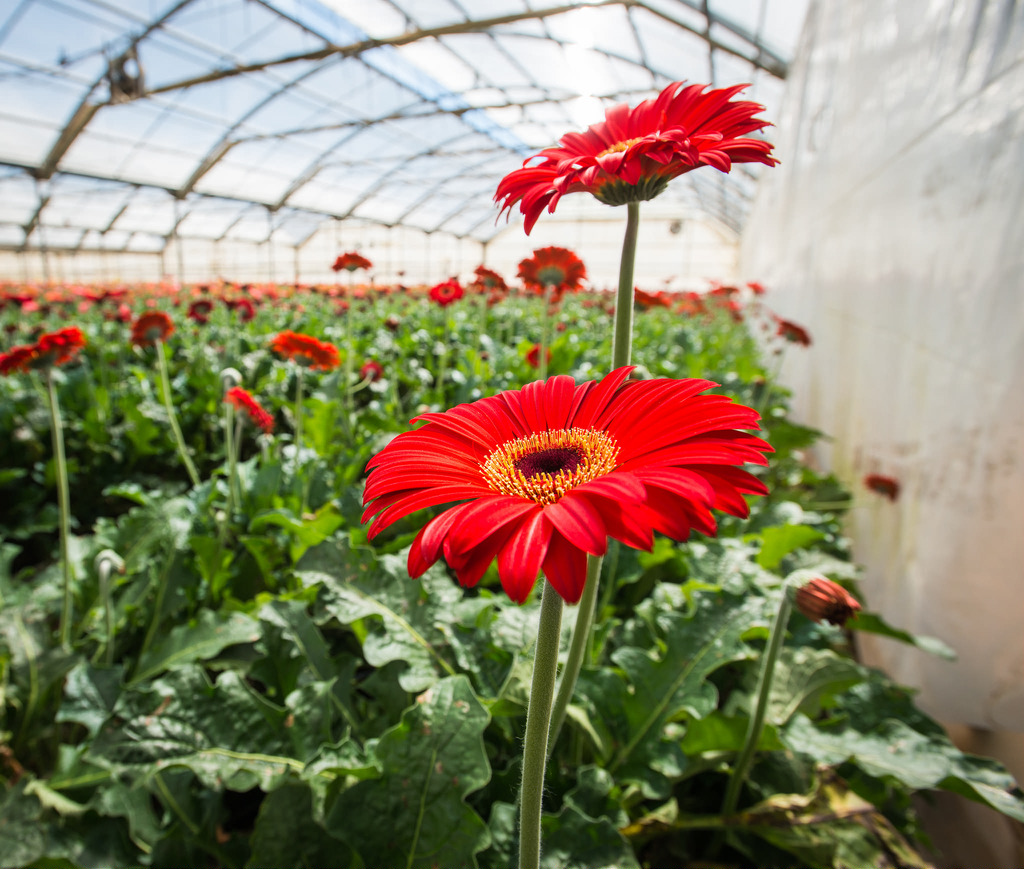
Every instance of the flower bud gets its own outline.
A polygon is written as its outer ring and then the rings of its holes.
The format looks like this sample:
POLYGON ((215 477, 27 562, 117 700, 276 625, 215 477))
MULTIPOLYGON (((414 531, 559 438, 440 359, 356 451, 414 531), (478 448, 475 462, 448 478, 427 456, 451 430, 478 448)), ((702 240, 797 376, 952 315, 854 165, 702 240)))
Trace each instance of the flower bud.
POLYGON ((861 605, 843 587, 831 580, 818 577, 811 580, 796 591, 796 607, 806 616, 816 622, 825 620, 834 625, 842 626, 861 609, 861 605))

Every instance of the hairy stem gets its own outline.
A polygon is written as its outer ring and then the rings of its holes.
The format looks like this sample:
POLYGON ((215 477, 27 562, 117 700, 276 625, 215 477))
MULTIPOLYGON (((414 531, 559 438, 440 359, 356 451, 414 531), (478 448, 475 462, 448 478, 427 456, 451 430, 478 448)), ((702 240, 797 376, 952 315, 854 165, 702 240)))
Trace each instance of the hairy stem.
POLYGON ((563 600, 550 583, 543 581, 543 591, 525 736, 520 799, 520 844, 519 869, 539 869, 541 845, 541 825, 542 803, 552 705, 556 678, 563 600))
POLYGON ((47 371, 47 392, 50 417, 52 442, 55 464, 55 474, 58 493, 60 552, 63 589, 63 602, 61 615, 60 632, 61 645, 65 649, 70 649, 73 612, 73 580, 69 549, 70 531, 70 498, 67 465, 61 417, 54 379, 54 369, 50 367, 47 371))
POLYGON ((179 454, 184 464, 193 487, 198 487, 200 483, 200 478, 187 447, 177 418, 171 398, 171 388, 168 367, 162 341, 157 340, 155 344, 163 403, 166 411, 179 454))

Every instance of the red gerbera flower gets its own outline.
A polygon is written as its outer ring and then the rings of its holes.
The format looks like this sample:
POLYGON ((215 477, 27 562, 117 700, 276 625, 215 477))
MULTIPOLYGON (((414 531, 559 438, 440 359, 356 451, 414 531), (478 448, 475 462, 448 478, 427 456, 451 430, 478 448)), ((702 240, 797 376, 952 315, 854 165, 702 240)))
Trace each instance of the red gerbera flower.
POLYGON ((778 326, 777 335, 792 343, 807 347, 811 345, 811 339, 806 329, 790 321, 785 320, 781 318, 776 318, 778 326))
POLYGON ((170 337, 176 329, 169 315, 161 311, 149 311, 140 315, 134 322, 131 329, 131 343, 141 346, 151 345, 158 341, 163 341, 170 337))
POLYGON ((752 162, 775 165, 771 144, 745 135, 763 128, 769 123, 754 117, 764 107, 751 101, 730 101, 748 85, 706 91, 707 85, 673 82, 657 98, 643 101, 634 109, 623 103, 607 110, 604 122, 591 125, 585 133, 570 132, 561 138, 559 147, 547 148, 525 161, 522 168, 512 172, 500 182, 495 197, 503 212, 518 203, 525 220, 525 230, 528 235, 545 206, 552 214, 561 196, 585 190, 610 206, 648 200, 662 193, 671 179, 706 164, 728 173, 733 163, 752 162))
MULTIPOLYGON (((540 363, 540 344, 534 344, 527 352, 525 355, 525 360, 532 368, 538 368, 540 363)), ((546 353, 546 358, 549 365, 552 357, 552 352, 549 347, 546 353)))
POLYGON ((478 287, 480 292, 507 292, 508 287, 505 281, 499 273, 484 266, 480 265, 474 270, 475 280, 474 284, 478 287))
POLYGON ((864 483, 867 488, 886 497, 891 501, 895 502, 898 498, 900 487, 898 481, 891 477, 878 474, 867 474, 864 479, 864 483))
POLYGON ((334 345, 327 342, 323 342, 311 336, 286 330, 279 333, 271 340, 271 349, 278 354, 313 369, 330 370, 340 365, 340 357, 337 349, 334 345))
POLYGON ((451 279, 436 285, 429 291, 430 298, 435 302, 443 307, 445 307, 463 297, 464 291, 462 287, 455 278, 451 279))
POLYGON ((555 246, 551 246, 534 250, 532 256, 521 261, 518 267, 518 275, 524 282, 528 288, 541 293, 547 288, 554 290, 560 295, 565 292, 579 290, 587 275, 585 266, 581 259, 571 250, 555 246))
POLYGON ((86 340, 81 330, 77 327, 66 327, 51 333, 46 333, 39 338, 36 345, 38 356, 36 366, 62 365, 73 359, 86 344, 86 340))
POLYGON ((360 367, 360 379, 374 382, 382 378, 385 372, 383 367, 377 360, 368 360, 360 367))
POLYGON ((16 346, 7 352, 0 355, 0 374, 7 375, 17 372, 27 372, 32 369, 33 363, 38 355, 37 348, 35 344, 16 346))
POLYGON ((270 433, 274 427, 274 417, 262 407, 259 403, 248 391, 243 388, 235 386, 228 389, 225 393, 224 400, 247 414, 251 421, 265 432, 270 433))
POLYGON ((79 327, 66 327, 54 332, 42 334, 35 344, 14 347, 6 353, 0 355, 0 374, 7 375, 12 373, 63 365, 72 360, 86 344, 85 336, 79 327))
POLYGON ((209 322, 209 315, 213 309, 213 303, 207 299, 200 299, 191 303, 186 314, 187 318, 201 324, 205 324, 209 322))
POLYGON ((825 620, 834 625, 842 626, 861 609, 861 604, 841 586, 833 581, 826 578, 817 577, 812 579, 796 591, 796 604, 801 613, 816 622, 825 620))
POLYGON ((634 301, 637 306, 643 309, 647 309, 655 307, 671 307, 671 298, 669 294, 662 291, 650 292, 645 291, 638 288, 634 288, 634 301))
POLYGON ((716 531, 712 508, 745 517, 749 511, 743 493, 765 494, 765 485, 735 464, 767 462, 762 454, 773 451, 765 441, 737 429, 757 429, 758 413, 723 396, 698 394, 716 384, 696 379, 627 381, 632 367, 623 367, 598 381, 575 384, 570 376, 558 376, 439 413, 424 414, 425 426, 397 436, 369 462, 363 521, 376 516, 368 532, 371 538, 393 522, 421 509, 461 501, 424 525, 409 551, 409 574, 417 578, 443 555, 463 586, 475 585, 496 557, 502 587, 517 603, 526 600, 540 570, 566 602, 578 602, 585 582, 586 554, 603 555, 609 535, 635 548, 651 550, 654 530, 684 540, 694 528, 708 535, 716 531))
POLYGON ((337 272, 342 270, 346 270, 350 272, 360 269, 371 269, 372 263, 370 260, 356 252, 347 252, 338 256, 331 268, 337 272))

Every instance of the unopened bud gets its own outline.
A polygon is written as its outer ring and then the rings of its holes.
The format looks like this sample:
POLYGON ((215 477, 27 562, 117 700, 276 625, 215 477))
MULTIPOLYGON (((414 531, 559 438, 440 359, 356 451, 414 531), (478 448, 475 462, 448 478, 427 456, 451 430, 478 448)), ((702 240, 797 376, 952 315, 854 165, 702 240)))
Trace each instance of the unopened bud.
POLYGON ((806 616, 816 622, 825 620, 834 625, 842 626, 861 609, 861 605, 843 587, 831 580, 818 577, 811 580, 796 591, 796 607, 806 616))

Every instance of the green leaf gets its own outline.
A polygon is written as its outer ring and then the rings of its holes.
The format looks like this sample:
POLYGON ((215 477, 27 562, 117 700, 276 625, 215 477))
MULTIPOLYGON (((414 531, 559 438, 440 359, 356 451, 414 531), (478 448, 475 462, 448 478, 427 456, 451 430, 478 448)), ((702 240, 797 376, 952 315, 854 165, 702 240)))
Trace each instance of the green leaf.
POLYGON ((815 726, 803 716, 795 716, 783 733, 783 740, 791 750, 809 754, 818 762, 834 766, 846 762, 854 763, 869 775, 879 778, 893 778, 912 790, 935 789, 951 790, 975 801, 986 804, 1016 820, 1024 821, 1024 798, 1010 775, 996 763, 963 755, 943 733, 921 733, 902 721, 889 719, 865 733, 848 725, 829 728, 815 726))
POLYGON ((409 692, 419 692, 437 680, 439 672, 454 676, 455 670, 439 650, 447 645, 440 625, 450 623, 452 610, 463 595, 440 568, 433 569, 418 580, 409 579, 403 556, 384 556, 378 560, 370 549, 350 547, 346 540, 334 540, 312 549, 296 567, 300 578, 306 585, 323 584, 319 603, 323 612, 346 625, 373 616, 374 622, 363 642, 363 653, 368 663, 379 668, 393 661, 402 661, 408 665, 399 678, 402 688, 409 692))
POLYGON ((784 557, 795 550, 803 548, 825 537, 824 532, 807 525, 794 524, 790 525, 772 526, 761 530, 762 546, 756 560, 759 565, 769 570, 776 569, 784 557))
POLYGON ((121 689, 123 669, 120 665, 115 667, 101 667, 79 662, 68 674, 64 689, 64 697, 56 716, 57 722, 74 721, 85 726, 91 736, 96 734, 113 709, 121 689))
POLYGON ((442 680, 417 698, 417 703, 403 714, 401 722, 384 733, 375 749, 382 771, 380 779, 363 781, 339 795, 329 813, 326 826, 358 852, 365 865, 430 869, 438 866, 449 867, 476 866, 475 855, 489 845, 489 831, 481 818, 464 801, 465 796, 483 787, 491 776, 482 737, 489 715, 476 698, 466 677, 461 675, 442 680))
POLYGON ((330 502, 321 507, 311 518, 299 518, 287 509, 277 509, 263 513, 253 518, 247 530, 251 533, 257 533, 269 526, 276 526, 287 530, 291 536, 290 553, 293 562, 297 562, 305 554, 308 549, 325 541, 340 527, 344 520, 336 503, 330 502))
POLYGON ((211 610, 202 610, 191 623, 179 625, 171 629, 164 640, 148 650, 141 656, 134 674, 128 684, 135 685, 145 681, 166 670, 214 657, 227 647, 239 643, 253 643, 260 637, 258 621, 239 612, 223 613, 211 610))
POLYGON ((128 691, 120 697, 113 717, 97 737, 87 755, 88 761, 139 781, 147 781, 162 770, 182 766, 194 772, 206 787, 245 791, 257 785, 266 791, 291 777, 297 777, 318 749, 320 724, 310 714, 298 714, 292 709, 270 703, 251 690, 235 672, 225 672, 212 684, 199 666, 175 669, 142 690, 128 691))
POLYGON ((850 629, 882 636, 915 646, 929 653, 948 660, 955 660, 957 656, 954 650, 938 638, 927 636, 918 636, 892 626, 876 613, 860 611, 847 625, 850 629))
POLYGON ((331 835, 313 816, 313 793, 307 785, 294 783, 282 786, 268 795, 261 804, 251 839, 251 855, 245 866, 253 868, 271 866, 301 869, 319 869, 323 867, 346 867, 352 864, 352 854, 344 843, 331 835))
POLYGON ((803 647, 794 649, 784 648, 777 661, 768 702, 767 720, 778 726, 783 725, 798 709, 812 718, 816 715, 822 702, 865 680, 865 673, 857 663, 830 650, 803 647))
POLYGON ((189 545, 195 554, 195 562, 201 576, 210 589, 215 599, 219 599, 222 591, 231 579, 230 565, 234 559, 234 551, 223 544, 221 540, 214 536, 198 535, 192 535, 189 540, 189 545))
MULTIPOLYGON (((680 745, 687 756, 720 752, 738 752, 744 745, 749 722, 749 718, 745 716, 728 716, 716 711, 706 717, 690 721, 680 745)), ((776 751, 784 748, 779 739, 776 728, 768 724, 763 728, 757 747, 759 751, 776 751)))
POLYGON ((693 611, 686 615, 672 611, 660 613, 656 618, 664 647, 657 652, 637 647, 622 647, 613 654, 613 659, 625 672, 630 684, 628 693, 612 697, 611 705, 621 705, 621 712, 613 713, 607 720, 616 730, 620 749, 608 768, 613 772, 622 768, 621 775, 643 779, 656 757, 665 755, 662 730, 669 721, 682 716, 701 718, 717 707, 718 691, 707 677, 722 665, 751 656, 751 650, 742 640, 742 635, 754 625, 766 621, 764 599, 752 596, 739 597, 719 592, 702 592, 695 595, 693 611))
POLYGON ((0 789, 0 865, 13 867, 26 865, 44 855, 46 846, 46 837, 45 830, 40 821, 42 810, 39 800, 25 793, 28 782, 23 781, 9 789, 0 789))

